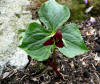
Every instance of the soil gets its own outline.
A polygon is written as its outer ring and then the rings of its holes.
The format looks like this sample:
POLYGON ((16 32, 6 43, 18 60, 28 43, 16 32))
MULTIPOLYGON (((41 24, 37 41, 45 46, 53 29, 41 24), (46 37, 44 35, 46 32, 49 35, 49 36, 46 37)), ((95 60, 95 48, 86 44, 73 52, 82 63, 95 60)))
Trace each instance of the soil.
MULTIPOLYGON (((79 28, 84 39, 86 44, 88 47, 90 51, 79 56, 77 56, 73 58, 69 59, 64 56, 56 49, 57 64, 58 70, 62 75, 63 77, 63 79, 60 79, 52 68, 53 67, 50 67, 47 61, 42 62, 38 62, 32 59, 28 56, 29 58, 29 62, 27 66, 23 69, 19 70, 16 70, 15 68, 8 65, 6 69, 3 71, 4 75, 0 78, 0 84, 100 84, 100 40, 100 17, 96 17, 96 22, 91 24, 90 26, 84 21, 81 22, 77 21, 73 23, 77 23, 79 26, 79 28)), ((32 18, 34 19, 38 18, 36 14, 37 14, 38 8, 36 5, 36 9, 33 10, 36 10, 35 15, 32 13, 34 17, 32 18)), ((50 58, 48 59, 52 61, 52 59, 50 58)), ((34 7, 29 7, 33 9, 34 7)), ((66 22, 65 24, 67 24, 66 22)))

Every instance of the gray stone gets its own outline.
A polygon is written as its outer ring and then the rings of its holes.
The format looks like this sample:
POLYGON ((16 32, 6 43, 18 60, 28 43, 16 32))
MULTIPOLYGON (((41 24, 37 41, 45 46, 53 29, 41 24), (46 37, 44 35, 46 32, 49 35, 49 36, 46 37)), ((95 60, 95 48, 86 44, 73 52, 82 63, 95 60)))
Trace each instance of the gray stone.
POLYGON ((8 62, 11 66, 15 66, 18 69, 23 69, 21 68, 25 67, 28 62, 28 58, 26 53, 21 49, 18 48, 18 45, 22 42, 19 40, 19 36, 20 36, 18 32, 18 30, 27 28, 28 24, 33 21, 30 19, 32 18, 31 13, 28 11, 26 11, 26 6, 29 5, 29 1, 27 0, 0 0, 0 76, 2 73, 2 71, 8 62))

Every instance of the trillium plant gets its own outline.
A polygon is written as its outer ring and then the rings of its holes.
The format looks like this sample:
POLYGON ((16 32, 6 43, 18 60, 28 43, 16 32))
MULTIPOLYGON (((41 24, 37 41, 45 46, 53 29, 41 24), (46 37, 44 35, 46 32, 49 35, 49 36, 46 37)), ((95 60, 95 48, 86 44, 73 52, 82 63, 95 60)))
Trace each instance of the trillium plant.
POLYGON ((38 13, 40 20, 45 26, 42 26, 41 24, 34 22, 30 23, 27 30, 25 31, 25 35, 23 39, 22 43, 19 47, 26 51, 28 55, 32 57, 34 59, 38 61, 42 61, 46 60, 50 57, 50 53, 54 54, 52 55, 54 62, 54 64, 56 64, 55 49, 56 48, 65 56, 69 58, 72 58, 78 55, 88 51, 88 49, 85 44, 80 33, 79 29, 77 24, 68 24, 64 26, 63 24, 68 20, 70 16, 70 12, 68 8, 64 5, 62 5, 58 4, 55 0, 48 0, 48 1, 42 4, 38 13))

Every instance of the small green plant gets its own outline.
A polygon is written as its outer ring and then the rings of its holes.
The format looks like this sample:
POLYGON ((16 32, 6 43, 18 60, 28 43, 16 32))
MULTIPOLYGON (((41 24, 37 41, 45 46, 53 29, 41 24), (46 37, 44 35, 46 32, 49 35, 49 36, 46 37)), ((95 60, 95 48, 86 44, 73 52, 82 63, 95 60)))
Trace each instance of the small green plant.
MULTIPOLYGON (((40 24, 34 22, 29 24, 28 28, 25 32, 25 35, 23 39, 22 43, 19 47, 25 50, 29 55, 30 56, 34 59, 38 61, 43 61, 48 59, 50 55, 51 51, 53 54, 54 65, 55 63, 56 65, 55 48, 57 47, 61 53, 65 56, 69 58, 72 58, 78 55, 88 51, 88 49, 84 43, 84 42, 80 33, 79 28, 78 30, 78 25, 74 24, 70 24, 63 26, 62 25, 68 20, 70 16, 70 12, 68 8, 66 6, 58 4, 55 0, 50 0, 42 4, 38 13, 39 17, 40 17, 40 21, 46 26, 44 27, 40 24)), ((56 68, 55 69, 56 71, 56 68)))

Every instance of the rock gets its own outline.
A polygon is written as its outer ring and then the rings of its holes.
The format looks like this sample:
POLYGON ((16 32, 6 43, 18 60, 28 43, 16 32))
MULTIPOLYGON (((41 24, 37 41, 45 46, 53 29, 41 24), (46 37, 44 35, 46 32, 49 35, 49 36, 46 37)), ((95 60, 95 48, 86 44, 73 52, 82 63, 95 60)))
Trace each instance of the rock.
POLYGON ((96 41, 99 45, 100 43, 100 36, 97 40, 96 38, 96 41))
POLYGON ((85 10, 85 13, 89 13, 93 8, 95 6, 92 6, 88 8, 85 10))
POLYGON ((86 70, 83 74, 83 75, 85 78, 89 78, 90 77, 90 73, 87 71, 86 70))
POLYGON ((4 68, 5 68, 8 61, 8 59, 4 58, 6 59, 0 60, 0 76, 2 73, 4 68))
POLYGON ((28 60, 26 52, 18 48, 17 49, 17 50, 14 54, 12 58, 10 58, 9 64, 12 66, 16 66, 17 69, 21 69, 25 67, 26 64, 27 66, 27 64, 29 60, 28 60))
POLYGON ((97 70, 100 74, 100 66, 96 66, 96 72, 97 70))
POLYGON ((7 77, 10 73, 11 72, 5 72, 3 75, 3 79, 7 77))
POLYGON ((75 72, 74 75, 75 77, 79 77, 80 76, 80 72, 75 72))
POLYGON ((25 67, 28 62, 28 58, 26 53, 22 50, 18 48, 18 45, 22 42, 19 39, 20 34, 19 36, 18 31, 18 30, 27 28, 28 24, 33 21, 31 20, 32 16, 30 12, 28 11, 26 11, 26 6, 29 5, 29 1, 27 0, 0 0, 0 76, 2 73, 2 71, 8 62, 11 66, 15 66, 18 69, 20 69, 24 67, 25 67))
POLYGON ((93 17, 90 17, 90 22, 95 23, 96 21, 97 20, 93 17))
POLYGON ((95 48, 95 52, 100 52, 100 46, 98 46, 95 48))
POLYGON ((94 60, 95 60, 99 62, 100 61, 100 57, 99 53, 96 53, 95 58, 94 56, 94 60))

